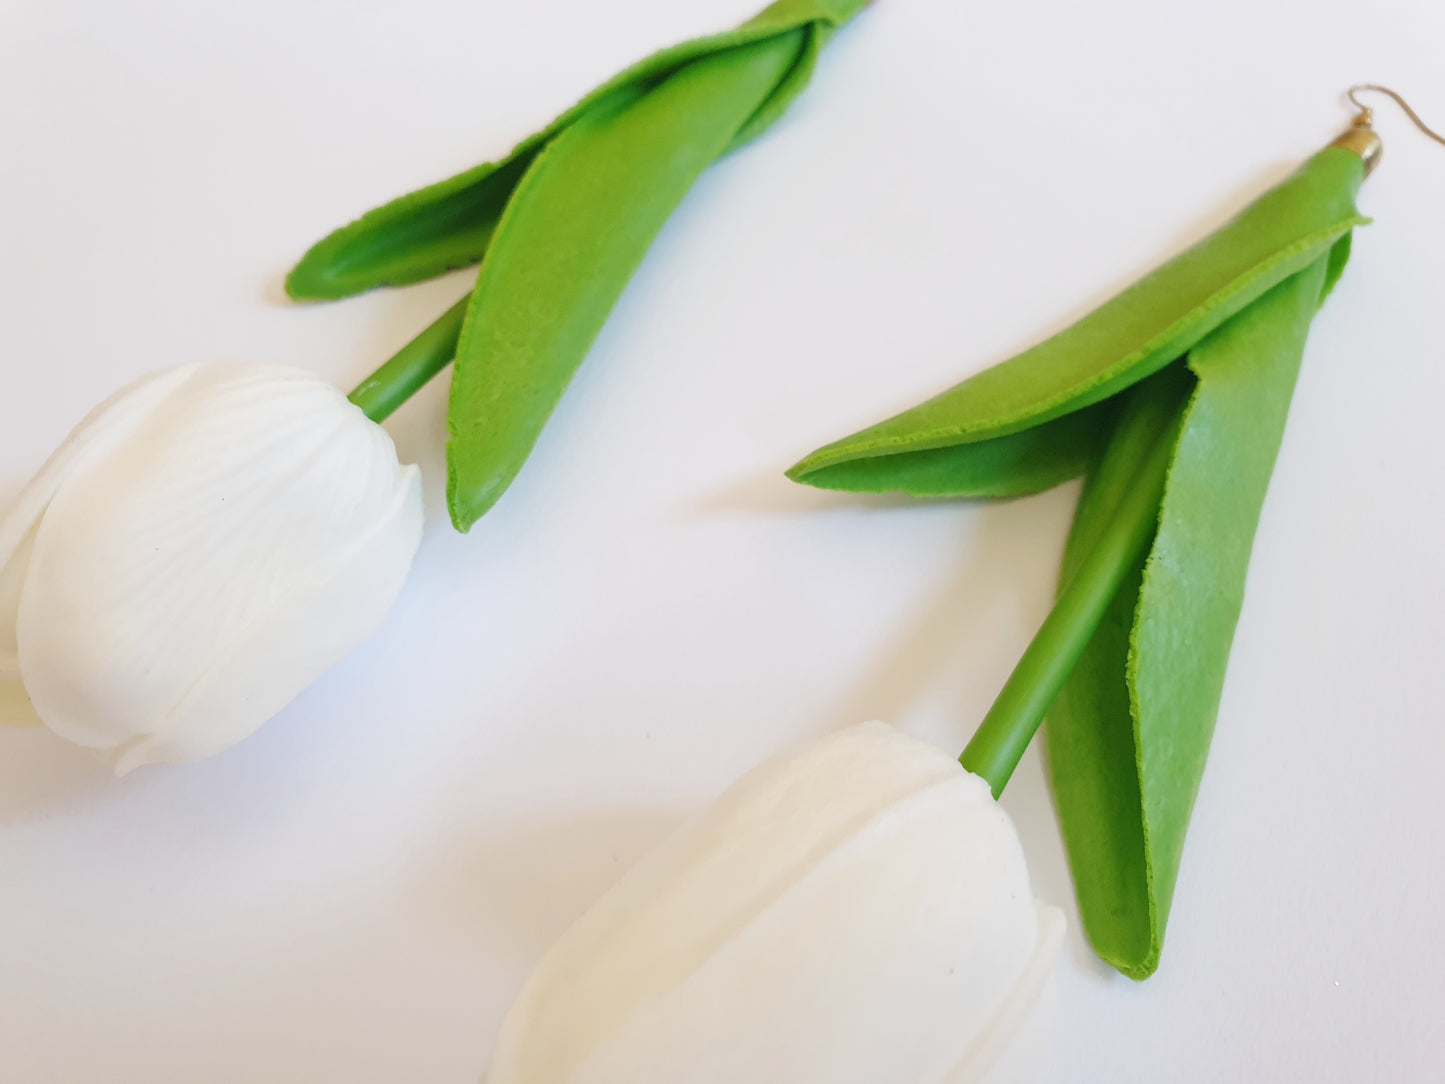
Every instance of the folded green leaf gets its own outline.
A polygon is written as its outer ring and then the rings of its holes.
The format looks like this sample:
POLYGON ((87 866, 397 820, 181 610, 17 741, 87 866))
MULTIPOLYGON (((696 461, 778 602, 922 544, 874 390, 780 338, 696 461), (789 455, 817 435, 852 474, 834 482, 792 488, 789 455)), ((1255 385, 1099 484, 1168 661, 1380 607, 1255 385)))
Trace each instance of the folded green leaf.
POLYGON ((1310 159, 1293 177, 1252 204, 1233 221, 1062 332, 1018 356, 981 373, 909 411, 811 453, 788 472, 795 480, 820 487, 862 492, 897 491, 932 495, 993 496, 1033 492, 1079 472, 1100 437, 1093 419, 1065 427, 1055 421, 1096 404, 1183 355, 1194 344, 1281 281, 1322 258, 1363 219, 1355 212, 1352 197, 1363 170, 1358 155, 1341 148, 1328 148, 1310 159), (959 473, 950 487, 936 467, 941 460, 959 473), (1015 435, 1037 431, 1027 443, 1015 435), (927 455, 950 448, 950 457, 927 455))
MULTIPOLYGON (((448 421, 448 503, 454 525, 465 532, 508 488, 652 240, 705 168, 771 125, 807 84, 823 43, 868 0, 780 0, 737 30, 663 50, 607 83, 499 162, 489 163, 380 207, 314 245, 286 280, 294 297, 336 298, 378 286, 414 282, 480 260, 482 267, 455 344, 456 365, 448 421)), ((442 320, 352 397, 375 417, 383 416, 450 357, 452 321, 442 320)))
POLYGON ((555 138, 594 109, 608 111, 619 97, 635 97, 656 87, 694 62, 781 36, 802 35, 791 69, 781 74, 753 106, 749 116, 731 134, 725 152, 754 138, 775 121, 807 83, 818 53, 832 32, 860 9, 867 0, 779 0, 740 28, 672 46, 640 61, 600 87, 540 131, 521 142, 502 160, 486 163, 388 203, 327 236, 308 251, 286 279, 287 293, 298 299, 338 299, 380 286, 396 286, 419 281, 478 262, 484 255, 513 192, 536 157, 555 138))
POLYGON ((1109 399, 1015 433, 973 443, 957 443, 917 451, 880 455, 867 455, 815 470, 794 469, 788 473, 794 480, 824 488, 866 493, 900 492, 915 497, 1008 497, 1040 492, 1083 473, 1107 434, 1114 399, 1109 399))
MULTIPOLYGON (((1185 413, 1162 504, 1158 533, 1144 566, 1123 589, 1046 721, 1052 781, 1086 929, 1099 955, 1131 977, 1146 978, 1157 965, 1191 811, 1202 777, 1244 590, 1251 545, 1282 434, 1311 319, 1324 293, 1328 259, 1321 259, 1268 293, 1194 347, 1187 362, 1200 381, 1185 413)), ((1062 579, 1088 551, 1131 476, 1134 451, 1116 438, 1089 476, 1066 552, 1062 579)))
POLYGON ((629 86, 576 120, 540 154, 513 196, 481 270, 458 348, 449 415, 448 496, 454 524, 464 531, 492 506, 512 481, 630 277, 664 223, 698 177, 726 148, 796 63, 806 44, 805 31, 795 30, 708 56, 687 66, 650 91, 629 86))

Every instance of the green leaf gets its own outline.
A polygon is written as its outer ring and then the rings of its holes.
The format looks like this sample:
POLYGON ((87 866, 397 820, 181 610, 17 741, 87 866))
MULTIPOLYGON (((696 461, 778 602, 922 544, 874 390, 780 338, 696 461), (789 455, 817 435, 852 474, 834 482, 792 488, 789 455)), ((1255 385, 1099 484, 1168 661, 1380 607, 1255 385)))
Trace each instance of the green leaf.
POLYGON ((612 308, 658 232, 699 176, 728 146, 807 50, 807 31, 799 29, 711 55, 686 66, 652 90, 625 89, 572 123, 537 159, 511 199, 480 273, 458 348, 449 415, 448 494, 453 523, 464 531, 489 509, 511 483, 612 308))
POLYGON ((1007 495, 1033 491, 1082 468, 1098 437, 1095 419, 1067 426, 1056 421, 1088 408, 1162 368, 1280 282, 1318 261, 1362 219, 1355 211, 1352 198, 1364 173, 1360 157, 1343 148, 1327 148, 1308 161, 1294 176, 1253 203, 1225 227, 1166 264, 1061 333, 910 410, 810 454, 787 473, 795 480, 820 487, 867 492, 926 492, 931 495, 1007 495), (957 484, 947 484, 941 464, 957 472, 957 484), (949 456, 921 456, 949 448, 949 456))
POLYGON ((602 85, 540 131, 522 141, 508 155, 387 203, 327 236, 311 248, 286 278, 286 291, 296 299, 338 299, 380 286, 396 286, 420 281, 478 262, 486 253, 508 203, 524 175, 547 146, 564 131, 593 111, 606 114, 621 100, 631 100, 660 85, 695 62, 775 38, 802 35, 803 47, 795 51, 792 67, 780 75, 734 129, 720 155, 756 137, 779 117, 806 84, 819 51, 832 32, 864 6, 865 0, 780 0, 742 26, 727 32, 682 43, 651 55, 602 85))
MULTIPOLYGON (((1189 351, 1188 365, 1198 378, 1171 463, 1156 537, 1145 564, 1129 578, 1046 721, 1051 777, 1085 927, 1098 954, 1131 978, 1145 979, 1157 966, 1190 816, 1203 773, 1236 624, 1240 613, 1252 541, 1280 441, 1308 330, 1335 262, 1328 252, 1223 324, 1189 351)), ((1088 553, 1129 481, 1136 452, 1120 432, 1089 475, 1068 545, 1062 578, 1088 553)))

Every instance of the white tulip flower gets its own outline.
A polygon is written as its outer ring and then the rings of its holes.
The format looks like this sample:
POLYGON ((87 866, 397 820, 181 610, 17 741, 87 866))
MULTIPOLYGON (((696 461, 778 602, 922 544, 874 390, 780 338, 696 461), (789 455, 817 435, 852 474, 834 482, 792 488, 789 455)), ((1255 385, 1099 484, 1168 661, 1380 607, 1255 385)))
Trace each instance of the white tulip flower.
POLYGON ((1023 853, 1013 827, 984 780, 965 771, 953 757, 880 722, 838 733, 804 750, 772 759, 745 776, 703 814, 642 860, 555 944, 528 982, 502 1026, 487 1084, 949 1084, 1000 1079, 1017 1068, 1014 1047, 1050 981, 1063 927, 1062 913, 1033 899, 1023 853))
POLYGON ((0 521, 0 713, 30 714, 68 741, 104 752, 121 773, 146 762, 189 760, 213 754, 248 735, 378 627, 403 586, 422 533, 420 472, 399 462, 390 437, 329 383, 304 371, 274 366, 217 364, 181 367, 147 376, 104 402, 71 433, 0 521))

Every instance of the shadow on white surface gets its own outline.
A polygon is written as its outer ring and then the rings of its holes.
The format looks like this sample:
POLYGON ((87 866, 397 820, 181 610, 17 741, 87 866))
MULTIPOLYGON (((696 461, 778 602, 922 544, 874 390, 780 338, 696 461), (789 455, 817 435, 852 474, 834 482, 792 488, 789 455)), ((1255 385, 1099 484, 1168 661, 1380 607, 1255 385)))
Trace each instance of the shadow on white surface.
POLYGON ((500 979, 495 989, 506 993, 475 1005, 475 1033, 485 1050, 484 1064, 490 1064, 493 1042, 511 1003, 552 943, 621 877, 635 862, 685 821, 685 814, 675 810, 619 807, 546 814, 481 839, 459 838, 424 861, 408 881, 412 905, 424 919, 428 935, 442 938, 444 952, 471 958, 500 979))
POLYGON ((851 715, 900 722, 911 715, 922 694, 941 681, 950 688, 946 710, 951 722, 949 735, 933 737, 963 747, 1015 661, 1010 649, 1012 640, 1032 634, 1033 611, 1052 597, 1052 582, 1033 582, 1034 566, 1050 559, 1062 546, 1055 500, 1049 497, 975 504, 971 535, 961 540, 957 570, 951 578, 940 582, 917 617, 888 636, 889 648, 839 694, 838 702, 851 715))
POLYGON ((288 272, 284 270, 279 270, 265 277, 263 284, 258 293, 258 300, 263 304, 270 306, 288 306, 296 304, 288 295, 285 288, 285 282, 288 272))
POLYGON ((42 725, 22 685, 17 681, 0 678, 0 727, 32 727, 42 725))
POLYGON ((519 986, 552 943, 640 857, 684 822, 685 813, 673 809, 608 808, 545 815, 479 840, 459 840, 432 859, 415 877, 416 891, 428 900, 436 918, 434 927, 460 948, 468 949, 492 967, 505 967, 519 986))
POLYGON ((679 520, 738 515, 757 517, 791 517, 811 515, 823 511, 838 509, 870 511, 917 507, 921 500, 901 495, 883 495, 861 494, 819 489, 792 481, 779 469, 756 475, 682 505, 679 520))
POLYGON ((28 820, 44 819, 73 812, 88 805, 111 800, 119 785, 108 765, 81 749, 65 743, 43 727, 0 727, 0 827, 28 820))

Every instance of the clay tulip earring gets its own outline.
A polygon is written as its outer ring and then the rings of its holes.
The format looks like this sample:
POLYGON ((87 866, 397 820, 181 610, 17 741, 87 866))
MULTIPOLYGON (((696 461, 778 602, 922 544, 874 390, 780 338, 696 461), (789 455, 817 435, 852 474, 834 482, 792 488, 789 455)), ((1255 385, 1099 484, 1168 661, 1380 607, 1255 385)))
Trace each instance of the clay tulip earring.
POLYGON ((1085 927, 1098 955, 1132 978, 1145 979, 1157 966, 1190 815, 1204 768, 1242 599, 1250 550, 1313 316, 1346 267, 1353 229, 1367 221, 1355 209, 1355 192, 1380 159, 1382 145, 1356 92, 1368 90, 1390 95, 1425 134, 1445 144, 1397 94, 1383 87, 1361 84, 1348 93, 1358 112, 1349 130, 1222 228, 1058 335, 896 417, 811 453, 788 473, 799 482, 828 489, 934 497, 1006 497, 1038 492, 1083 473, 1086 479, 1065 554, 1057 603, 960 759, 1000 791, 1046 713, 1051 780, 1085 927))

